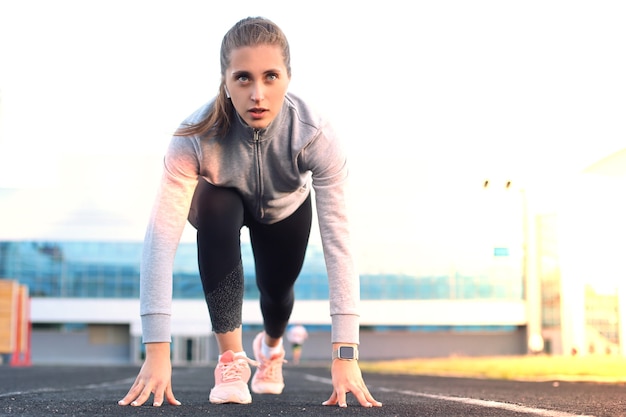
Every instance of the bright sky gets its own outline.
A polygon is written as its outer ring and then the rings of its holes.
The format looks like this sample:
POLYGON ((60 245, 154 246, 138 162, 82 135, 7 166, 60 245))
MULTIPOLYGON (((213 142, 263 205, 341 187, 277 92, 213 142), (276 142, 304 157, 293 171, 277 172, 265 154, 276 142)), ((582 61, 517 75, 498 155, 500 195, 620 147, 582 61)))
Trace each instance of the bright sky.
POLYGON ((0 0, 0 188, 44 187, 64 190, 72 201, 90 195, 90 204, 120 211, 136 210, 142 219, 151 202, 161 156, 173 130, 181 120, 215 94, 219 79, 219 45, 224 32, 243 16, 264 15, 282 26, 291 43, 293 76, 291 91, 309 99, 331 118, 351 150, 358 229, 363 241, 404 243, 411 240, 415 230, 448 238, 438 230, 455 212, 487 178, 499 184, 510 179, 524 187, 547 186, 626 145, 626 5, 620 1, 389 1, 384 2, 321 0, 304 4, 281 0, 222 2, 198 0, 153 1, 0 0), (142 156, 140 166, 133 166, 137 154, 142 156))

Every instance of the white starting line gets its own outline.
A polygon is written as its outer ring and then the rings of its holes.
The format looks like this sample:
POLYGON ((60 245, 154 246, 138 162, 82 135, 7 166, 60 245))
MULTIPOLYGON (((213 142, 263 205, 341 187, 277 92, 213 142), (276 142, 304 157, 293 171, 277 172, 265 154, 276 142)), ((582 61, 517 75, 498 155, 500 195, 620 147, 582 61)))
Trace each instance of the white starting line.
MULTIPOLYGON (((525 413, 543 417, 594 417, 594 416, 574 414, 566 412, 529 407, 508 403, 470 398, 431 394, 407 390, 399 390, 383 387, 377 387, 377 389, 383 392, 395 393, 410 396, 428 398, 444 401, 450 401, 464 404, 490 408, 496 408, 511 411, 525 413)), ((130 378, 121 380, 96 384, 85 385, 78 387, 58 389, 48 387, 31 390, 0 393, 0 398, 12 397, 16 396, 59 391, 65 391, 69 389, 102 389, 115 387, 121 385, 127 385, 133 382, 135 378, 130 378)), ((332 380, 329 378, 321 377, 309 374, 304 374, 305 379, 315 382, 332 385, 332 380)))
MULTIPOLYGON (((428 398, 445 401, 449 401, 489 408, 496 408, 511 411, 525 413, 543 417, 595 417, 593 416, 575 414, 554 410, 549 410, 523 406, 507 403, 469 398, 430 394, 406 390, 399 390, 382 387, 378 387, 377 389, 384 392, 397 393, 404 395, 428 398)), ((305 378, 308 380, 322 383, 332 385, 332 379, 305 374, 305 378)))

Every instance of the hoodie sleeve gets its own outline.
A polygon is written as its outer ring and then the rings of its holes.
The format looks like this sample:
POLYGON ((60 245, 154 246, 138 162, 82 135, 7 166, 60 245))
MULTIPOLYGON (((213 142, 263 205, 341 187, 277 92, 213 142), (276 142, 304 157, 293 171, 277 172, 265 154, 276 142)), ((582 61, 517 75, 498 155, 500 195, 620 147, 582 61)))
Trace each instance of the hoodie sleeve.
POLYGON ((162 177, 152 209, 144 240, 140 272, 140 310, 144 343, 171 341, 171 319, 173 263, 180 239, 186 223, 190 205, 198 180, 199 165, 197 154, 198 148, 192 138, 185 137, 173 137, 165 155, 162 177))
POLYGON ((359 279, 351 247, 350 230, 348 218, 347 199, 348 167, 346 153, 331 127, 326 124, 310 145, 305 148, 303 155, 312 174, 316 206, 329 284, 330 311, 332 322, 332 342, 359 343, 359 279))

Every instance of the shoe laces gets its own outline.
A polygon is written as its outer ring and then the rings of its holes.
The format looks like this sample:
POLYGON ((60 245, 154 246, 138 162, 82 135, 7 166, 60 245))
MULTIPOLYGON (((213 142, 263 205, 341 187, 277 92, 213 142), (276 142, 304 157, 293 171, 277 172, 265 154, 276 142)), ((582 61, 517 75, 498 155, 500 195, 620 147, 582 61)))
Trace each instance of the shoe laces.
POLYGON ((282 374, 282 365, 288 361, 283 358, 279 356, 273 359, 266 359, 262 361, 258 366, 262 373, 263 379, 274 380, 279 379, 282 374))
POLYGON ((246 357, 235 357, 232 361, 219 364, 223 382, 231 381, 241 379, 241 375, 244 369, 250 364, 258 367, 258 362, 246 357))

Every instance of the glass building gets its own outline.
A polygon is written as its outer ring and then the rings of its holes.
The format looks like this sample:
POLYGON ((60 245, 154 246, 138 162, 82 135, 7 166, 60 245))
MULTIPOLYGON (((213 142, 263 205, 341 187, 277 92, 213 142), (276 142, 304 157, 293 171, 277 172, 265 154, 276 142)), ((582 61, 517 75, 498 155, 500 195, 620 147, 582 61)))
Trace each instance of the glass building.
MULTIPOLYGON (((81 356, 80 351, 90 351, 102 362, 139 361, 143 354, 137 305, 139 294, 139 269, 142 246, 141 242, 49 241, 0 241, 0 277, 15 279, 29 288, 33 307, 33 332, 35 343, 45 346, 50 358, 41 357, 35 348, 34 362, 71 361, 65 356, 64 347, 71 342, 77 358, 90 357, 88 352, 81 356)), ((429 321, 429 312, 458 310, 452 303, 467 302, 485 305, 500 301, 506 304, 513 302, 523 303, 524 285, 522 274, 499 274, 493 269, 490 275, 467 275, 460 270, 448 275, 417 276, 394 274, 361 274, 361 298, 364 309, 362 327, 369 334, 387 334, 391 332, 409 332, 416 335, 444 333, 506 335, 519 339, 519 321, 505 322, 482 318, 473 322, 429 321), (376 319, 368 321, 368 314, 376 319)), ((194 313, 188 314, 196 321, 188 326, 177 324, 178 333, 173 334, 173 352, 175 363, 209 361, 211 340, 203 294, 197 266, 195 243, 183 243, 179 246, 174 265, 173 288, 173 305, 193 305, 194 313), (202 315, 205 322, 198 324, 197 315, 202 315), (197 327, 190 331, 183 330, 191 326, 197 327)), ((297 306, 304 306, 304 321, 311 332, 330 333, 330 321, 327 313, 328 283, 321 246, 310 245, 306 255, 305 264, 295 287, 297 306)), ((245 279, 244 304, 256 306, 259 296, 255 281, 253 260, 250 244, 243 244, 243 259, 245 279)), ((258 311, 252 319, 244 320, 244 331, 257 332, 261 321, 258 311)), ((500 247, 493 259, 505 256, 500 247)), ((488 310, 482 316, 490 316, 488 310)))
MULTIPOLYGON (((31 297, 80 298, 139 298, 139 268, 142 244, 137 242, 62 242, 22 241, 18 242, 0 242, 0 276, 15 279, 29 287, 31 297)), ((523 300, 523 282, 521 274, 492 277, 488 275, 470 276, 457 271, 452 275, 419 276, 388 274, 362 274, 361 279, 361 300, 469 300, 482 299, 523 300)), ((173 299, 204 299, 198 271, 196 245, 192 243, 181 243, 174 262, 173 299)), ((297 300, 328 300, 328 283, 322 250, 316 246, 309 246, 303 270, 296 283, 295 291, 297 300)), ((254 262, 249 244, 242 244, 245 279, 245 299, 258 299, 259 294, 255 284, 254 262)), ((495 256, 502 256, 503 248, 495 248, 495 256)))

